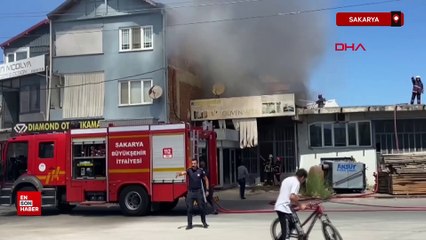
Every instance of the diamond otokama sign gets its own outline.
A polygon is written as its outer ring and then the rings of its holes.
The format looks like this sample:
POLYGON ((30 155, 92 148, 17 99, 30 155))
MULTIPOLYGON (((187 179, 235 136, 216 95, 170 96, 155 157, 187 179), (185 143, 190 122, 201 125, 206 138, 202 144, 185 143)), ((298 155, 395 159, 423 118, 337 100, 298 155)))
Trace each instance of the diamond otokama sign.
POLYGON ((36 191, 34 192, 18 192, 16 201, 17 205, 17 215, 20 216, 40 216, 41 214, 41 192, 36 191))

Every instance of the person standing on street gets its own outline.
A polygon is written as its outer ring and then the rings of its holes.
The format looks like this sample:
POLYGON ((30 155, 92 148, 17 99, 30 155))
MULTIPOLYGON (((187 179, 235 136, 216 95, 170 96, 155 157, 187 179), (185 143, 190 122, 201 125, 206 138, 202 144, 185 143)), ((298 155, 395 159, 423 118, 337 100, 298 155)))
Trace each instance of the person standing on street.
POLYGON ((274 186, 279 186, 281 181, 281 161, 280 157, 277 157, 275 162, 274 165, 273 169, 274 177, 274 186))
POLYGON ((244 165, 242 161, 240 164, 240 165, 237 170, 237 178, 240 189, 240 198, 242 199, 246 199, 245 196, 245 188, 247 179, 249 175, 248 170, 244 165))
POLYGON ((187 230, 192 229, 193 226, 192 223, 194 200, 196 201, 201 213, 201 220, 204 228, 208 228, 208 225, 206 221, 205 206, 206 197, 205 194, 208 195, 209 191, 209 182, 204 170, 198 167, 198 160, 194 159, 192 161, 192 167, 183 172, 177 173, 176 177, 181 176, 187 176, 189 181, 188 182, 188 191, 186 199, 187 209, 187 219, 188 223, 186 229, 187 230), (203 180, 204 180, 207 189, 204 189, 203 180))
POLYGON ((296 214, 294 210, 293 211, 293 206, 298 206, 302 210, 306 209, 306 205, 299 203, 299 193, 300 185, 304 183, 308 175, 307 171, 304 169, 299 169, 294 176, 288 177, 282 181, 279 194, 275 204, 274 209, 277 212, 281 227, 281 240, 289 240, 291 233, 296 226, 295 220, 298 219, 296 214))

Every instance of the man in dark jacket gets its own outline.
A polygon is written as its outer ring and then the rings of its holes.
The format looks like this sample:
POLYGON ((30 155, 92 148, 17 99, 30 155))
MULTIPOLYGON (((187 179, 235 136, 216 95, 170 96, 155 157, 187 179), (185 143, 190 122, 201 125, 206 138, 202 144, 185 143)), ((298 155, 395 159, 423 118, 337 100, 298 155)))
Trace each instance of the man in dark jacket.
POLYGON ((188 182, 188 191, 186 199, 187 207, 187 216, 188 224, 186 228, 188 230, 193 228, 192 224, 193 210, 194 200, 197 201, 197 205, 199 206, 201 214, 201 220, 204 228, 208 228, 208 225, 206 221, 205 210, 205 194, 207 195, 209 192, 209 188, 205 189, 204 190, 203 181, 206 183, 206 186, 209 186, 209 182, 206 175, 204 170, 198 167, 198 160, 194 159, 192 161, 192 167, 182 172, 177 173, 176 177, 181 176, 187 176, 189 181, 188 182))
POLYGON ((417 96, 417 104, 421 104, 421 95, 423 92, 423 84, 421 80, 420 76, 416 76, 411 78, 413 86, 412 92, 411 103, 412 104, 414 104, 414 101, 417 96))

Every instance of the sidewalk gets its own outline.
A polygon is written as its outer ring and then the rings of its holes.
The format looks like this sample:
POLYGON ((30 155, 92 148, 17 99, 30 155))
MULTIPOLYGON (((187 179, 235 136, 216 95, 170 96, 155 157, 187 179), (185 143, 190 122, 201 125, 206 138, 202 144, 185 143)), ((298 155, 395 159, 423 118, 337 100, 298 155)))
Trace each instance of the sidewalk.
MULTIPOLYGON (((215 191, 215 196, 218 201, 218 203, 222 208, 230 210, 273 210, 273 205, 279 194, 279 187, 265 188, 260 187, 246 188, 246 199, 240 199, 239 194, 239 188, 234 188, 223 190, 219 190, 215 191)), ((371 201, 383 199, 415 198, 426 198, 426 195, 421 196, 403 195, 392 195, 388 194, 374 193, 371 191, 367 191, 363 193, 355 193, 335 194, 332 199, 342 202, 352 202, 355 200, 358 202, 371 201)), ((305 198, 306 201, 313 200, 310 198, 305 198)))
POLYGON ((240 199, 239 192, 239 188, 231 188, 233 189, 219 190, 215 192, 215 196, 218 200, 218 203, 222 208, 232 210, 254 210, 252 209, 261 210, 272 210, 273 208, 272 201, 275 201, 278 195, 279 191, 274 189, 268 190, 263 190, 256 188, 247 188, 245 194, 246 199, 240 199))

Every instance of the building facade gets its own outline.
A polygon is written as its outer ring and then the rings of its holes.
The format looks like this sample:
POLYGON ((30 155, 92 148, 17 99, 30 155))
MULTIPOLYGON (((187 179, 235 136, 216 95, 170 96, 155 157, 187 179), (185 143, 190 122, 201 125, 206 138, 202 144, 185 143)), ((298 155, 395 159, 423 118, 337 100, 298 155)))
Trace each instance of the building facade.
POLYGON ((50 120, 77 119, 102 119, 107 123, 133 120, 146 123, 164 122, 168 121, 167 88, 167 63, 164 36, 164 16, 162 8, 153 2, 138 0, 112 0, 108 1, 86 0, 79 1, 66 1, 59 7, 48 14, 52 28, 51 34, 52 40, 52 89, 50 101, 50 120), (156 85, 163 93, 156 96, 149 90, 156 85))
POLYGON ((4 56, 4 63, 0 65, 0 76, 1 108, 0 128, 4 130, 11 129, 18 123, 24 121, 44 121, 48 112, 47 97, 49 61, 49 51, 50 47, 49 36, 49 20, 43 20, 9 40, 0 45, 3 50, 4 56))
POLYGON ((224 187, 236 184, 237 182, 236 170, 241 162, 248 168, 250 176, 247 184, 259 184, 266 181, 267 175, 265 166, 269 164, 270 156, 272 156, 271 164, 279 164, 282 176, 289 174, 294 173, 298 166, 297 157, 297 137, 294 119, 295 115, 295 98, 294 94, 275 94, 271 95, 250 96, 227 98, 205 99, 199 99, 191 101, 191 120, 197 123, 210 123, 218 134, 218 164, 220 185, 224 187), (278 163, 275 160, 280 159, 278 163))
POLYGON ((393 106, 338 107, 325 108, 321 109, 298 109, 298 115, 299 123, 297 124, 298 136, 298 142, 300 167, 309 169, 312 166, 320 164, 322 159, 339 158, 351 158, 358 162, 362 162, 366 164, 366 172, 367 184, 371 186, 375 184, 375 180, 374 173, 378 171, 378 155, 383 154, 406 153, 422 152, 426 151, 426 116, 425 105, 397 105, 393 106))

